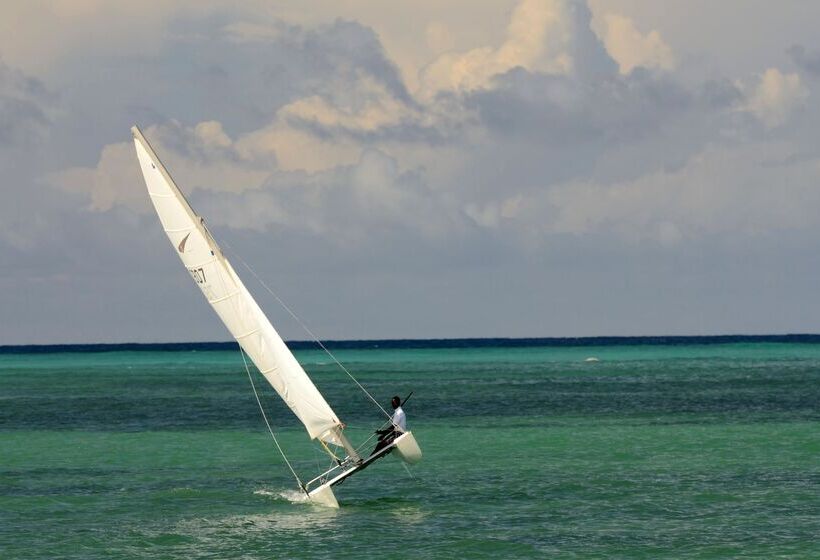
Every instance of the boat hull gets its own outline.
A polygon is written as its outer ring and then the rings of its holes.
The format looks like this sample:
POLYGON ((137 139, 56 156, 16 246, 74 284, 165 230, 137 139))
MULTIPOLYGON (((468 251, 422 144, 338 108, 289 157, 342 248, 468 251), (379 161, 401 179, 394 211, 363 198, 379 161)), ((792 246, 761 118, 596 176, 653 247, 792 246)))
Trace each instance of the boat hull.
POLYGON ((338 502, 332 490, 332 486, 340 483, 357 472, 366 468, 372 463, 394 451, 400 459, 407 463, 412 464, 419 462, 422 457, 422 453, 412 433, 408 431, 404 433, 376 454, 372 455, 356 466, 336 476, 308 493, 309 500, 318 505, 334 508, 339 508, 338 502))
POLYGON ((397 438, 394 442, 396 454, 405 462, 409 464, 414 464, 419 462, 422 457, 422 452, 411 431, 408 431, 397 438))
POLYGON ((308 494, 310 501, 318 505, 338 509, 339 505, 331 486, 332 485, 326 483, 326 484, 320 486, 308 494))

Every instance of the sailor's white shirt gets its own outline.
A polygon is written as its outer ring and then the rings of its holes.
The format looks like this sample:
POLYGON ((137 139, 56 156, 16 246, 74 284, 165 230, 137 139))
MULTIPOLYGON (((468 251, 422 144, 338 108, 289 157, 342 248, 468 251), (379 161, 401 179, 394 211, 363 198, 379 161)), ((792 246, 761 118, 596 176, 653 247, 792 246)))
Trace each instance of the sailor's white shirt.
POLYGON ((402 408, 396 408, 392 417, 392 423, 398 430, 402 432, 406 432, 406 416, 402 408))

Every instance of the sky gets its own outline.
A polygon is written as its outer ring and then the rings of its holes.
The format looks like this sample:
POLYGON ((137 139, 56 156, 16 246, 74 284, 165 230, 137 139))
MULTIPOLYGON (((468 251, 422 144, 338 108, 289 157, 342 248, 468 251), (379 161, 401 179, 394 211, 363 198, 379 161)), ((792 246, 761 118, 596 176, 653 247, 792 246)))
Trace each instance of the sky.
POLYGON ((379 1, 339 0, 160 1, 56 0, 0 3, 0 344, 199 341, 226 340, 230 337, 191 281, 161 230, 142 181, 129 128, 138 124, 282 335, 289 340, 310 338, 256 281, 251 268, 321 339, 746 334, 820 332, 820 38, 820 4, 800 1, 610 0, 379 1))

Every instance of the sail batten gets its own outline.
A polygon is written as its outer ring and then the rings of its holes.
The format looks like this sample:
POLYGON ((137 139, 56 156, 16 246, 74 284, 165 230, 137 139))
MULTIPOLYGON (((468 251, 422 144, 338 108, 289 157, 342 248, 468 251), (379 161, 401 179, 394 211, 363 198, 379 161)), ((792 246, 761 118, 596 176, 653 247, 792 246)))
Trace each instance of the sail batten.
POLYGON ((226 295, 216 299, 210 300, 208 300, 211 305, 217 304, 227 300, 233 297, 235 297, 241 295, 241 292, 237 291, 236 292, 230 293, 226 295))
POLYGON ((138 128, 132 127, 138 159, 150 197, 166 235, 194 281, 234 338, 269 383, 304 425, 311 438, 320 438, 327 442, 338 443, 342 423, 285 344, 223 254, 202 220, 194 211, 138 128))

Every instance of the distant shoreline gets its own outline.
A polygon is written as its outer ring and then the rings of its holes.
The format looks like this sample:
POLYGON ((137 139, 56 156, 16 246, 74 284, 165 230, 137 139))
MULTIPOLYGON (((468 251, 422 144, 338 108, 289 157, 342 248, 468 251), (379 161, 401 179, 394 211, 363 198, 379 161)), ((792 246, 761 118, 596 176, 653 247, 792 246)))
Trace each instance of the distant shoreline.
MULTIPOLYGON (((322 342, 329 349, 355 350, 378 349, 421 349, 503 347, 513 348, 528 347, 642 346, 683 345, 704 345, 750 343, 793 343, 820 344, 820 334, 782 334, 778 335, 724 335, 702 336, 622 336, 515 338, 476 338, 328 340, 322 342)), ((92 353, 130 351, 207 351, 232 350, 236 348, 236 342, 220 342, 128 343, 32 345, 0 345, 0 354, 92 353)), ((293 350, 320 349, 316 342, 310 341, 287 341, 287 345, 293 350)))

